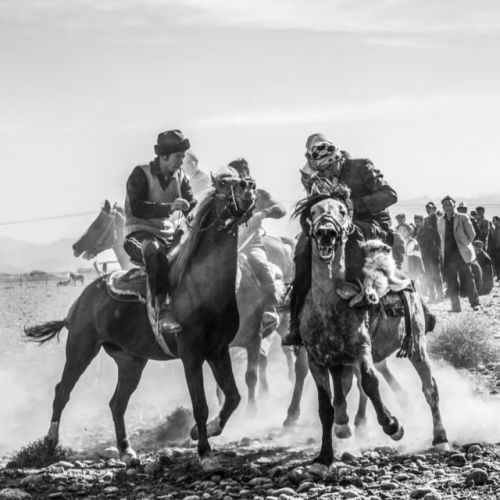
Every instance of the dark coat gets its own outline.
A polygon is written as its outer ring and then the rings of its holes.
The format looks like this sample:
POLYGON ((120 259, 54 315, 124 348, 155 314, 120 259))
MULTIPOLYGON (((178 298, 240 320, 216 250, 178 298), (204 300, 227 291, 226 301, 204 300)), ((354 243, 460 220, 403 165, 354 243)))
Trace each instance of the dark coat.
POLYGON ((436 214, 425 217, 423 227, 417 236, 417 240, 419 244, 424 262, 425 267, 425 261, 430 259, 435 260, 440 260, 440 238, 437 227, 437 222, 438 218, 436 214))

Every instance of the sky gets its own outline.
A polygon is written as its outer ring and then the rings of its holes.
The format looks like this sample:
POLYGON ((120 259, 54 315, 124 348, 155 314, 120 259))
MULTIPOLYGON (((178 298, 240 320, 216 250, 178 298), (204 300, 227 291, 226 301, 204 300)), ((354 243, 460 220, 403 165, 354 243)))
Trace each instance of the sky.
POLYGON ((94 216, 88 216, 18 225, 1 225, 10 221, 99 210, 105 199, 124 203, 126 179, 135 165, 151 161, 157 133, 179 127, 189 139, 203 169, 214 171, 239 155, 247 158, 257 183, 289 206, 303 196, 298 171, 304 162, 304 144, 309 133, 322 132, 354 157, 370 157, 402 199, 426 196, 437 201, 447 194, 469 197, 500 192, 500 172, 497 157, 500 115, 500 5, 494 0, 249 0, 0 0, 0 172, 0 235, 40 242, 81 235, 94 216))

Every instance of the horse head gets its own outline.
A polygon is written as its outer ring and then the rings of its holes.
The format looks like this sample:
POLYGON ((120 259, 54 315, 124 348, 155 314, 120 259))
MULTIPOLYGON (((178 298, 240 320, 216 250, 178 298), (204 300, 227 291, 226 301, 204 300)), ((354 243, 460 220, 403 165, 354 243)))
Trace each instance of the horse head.
POLYGON ((217 219, 217 229, 231 231, 238 225, 247 221, 251 216, 255 206, 256 196, 256 185, 254 180, 249 177, 244 178, 232 172, 232 169, 227 169, 227 171, 212 177, 212 182, 215 192, 217 219))
POLYGON ((110 202, 106 200, 99 214, 79 240, 73 244, 73 249, 75 257, 82 255, 85 259, 91 259, 101 252, 114 246, 117 242, 117 234, 115 224, 116 215, 121 216, 115 207, 111 207, 110 202))

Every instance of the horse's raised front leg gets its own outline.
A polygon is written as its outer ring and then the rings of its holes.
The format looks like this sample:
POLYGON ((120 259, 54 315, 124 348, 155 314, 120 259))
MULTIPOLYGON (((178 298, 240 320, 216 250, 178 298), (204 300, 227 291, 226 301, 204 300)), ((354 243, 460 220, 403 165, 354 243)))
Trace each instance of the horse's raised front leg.
POLYGON ((293 426, 297 421, 300 415, 300 405, 303 392, 304 383, 308 373, 309 369, 306 350, 303 346, 296 349, 295 372, 295 383, 291 402, 287 412, 287 417, 283 425, 287 427, 293 426))
POLYGON ((329 373, 327 369, 318 367, 309 359, 310 370, 316 384, 318 393, 319 413, 322 426, 322 443, 320 453, 314 460, 314 462, 328 467, 333 461, 332 428, 334 419, 334 409, 331 402, 331 393, 329 377, 329 373))
POLYGON ((344 439, 351 437, 352 433, 349 424, 349 417, 347 413, 347 404, 346 397, 352 386, 354 370, 352 366, 339 366, 332 367, 334 368, 330 369, 333 381, 333 397, 334 419, 334 433, 337 438, 344 439))
POLYGON ((366 346, 360 360, 360 366, 361 384, 363 389, 368 397, 372 401, 377 417, 378 421, 385 433, 395 440, 400 440, 404 434, 404 429, 400 424, 396 417, 392 416, 383 403, 380 395, 379 386, 379 382, 375 370, 370 350, 370 346, 366 346))
POLYGON ((431 410, 433 422, 433 445, 437 450, 441 451, 450 450, 446 433, 441 418, 439 404, 439 393, 437 385, 432 375, 430 364, 427 354, 424 349, 423 356, 412 356, 411 361, 417 372, 422 382, 422 391, 431 410))
POLYGON ((134 465, 137 461, 137 455, 131 446, 127 435, 124 418, 125 413, 130 397, 136 389, 140 381, 143 370, 147 363, 147 359, 134 357, 121 351, 115 351, 105 347, 106 351, 115 361, 118 367, 118 379, 116 388, 109 404, 113 419, 115 430, 118 451, 122 460, 129 465, 134 465))

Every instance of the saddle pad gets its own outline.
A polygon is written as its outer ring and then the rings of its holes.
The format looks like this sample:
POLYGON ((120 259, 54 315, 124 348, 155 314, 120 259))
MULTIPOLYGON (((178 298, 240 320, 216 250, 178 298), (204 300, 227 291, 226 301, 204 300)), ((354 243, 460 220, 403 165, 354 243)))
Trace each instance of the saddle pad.
POLYGON ((123 302, 137 302, 146 303, 146 274, 141 268, 135 268, 127 271, 119 270, 111 273, 105 278, 107 286, 108 292, 113 299, 123 302))
POLYGON ((400 317, 404 316, 404 307, 401 296, 399 292, 390 292, 383 296, 380 302, 387 316, 394 317, 400 317))

